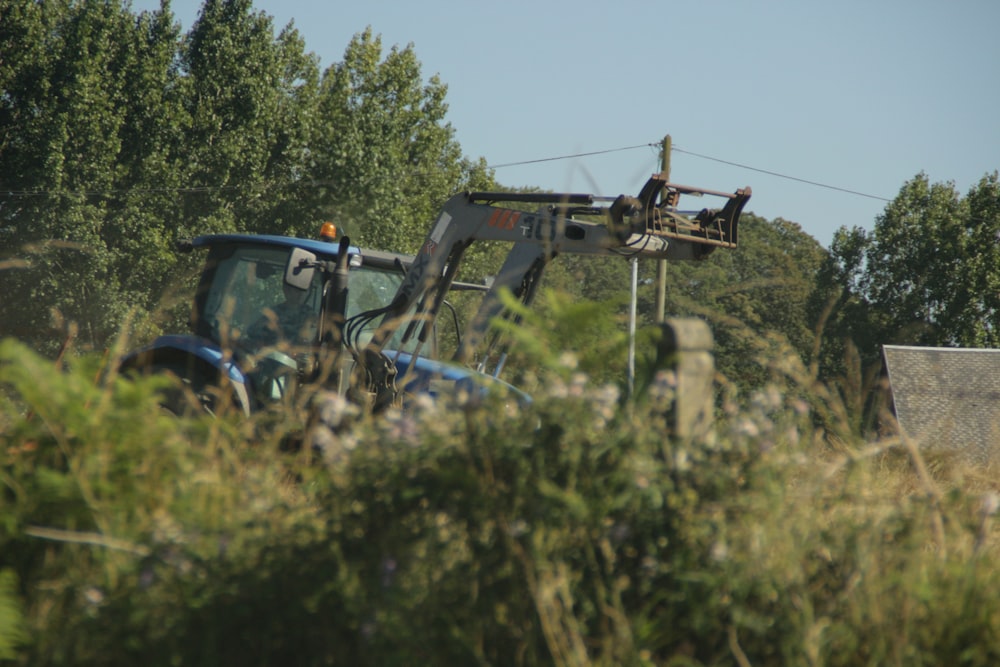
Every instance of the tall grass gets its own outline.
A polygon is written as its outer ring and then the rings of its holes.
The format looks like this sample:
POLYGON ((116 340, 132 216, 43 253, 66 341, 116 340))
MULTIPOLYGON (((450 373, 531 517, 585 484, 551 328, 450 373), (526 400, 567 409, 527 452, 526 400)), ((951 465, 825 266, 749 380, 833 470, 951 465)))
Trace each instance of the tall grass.
POLYGON ((827 428, 839 410, 836 393, 822 391, 795 359, 774 360, 774 383, 751 396, 726 398, 711 437, 695 441, 672 439, 666 419, 676 386, 668 373, 653 376, 643 397, 626 403, 615 386, 596 384, 579 370, 592 360, 538 350, 535 401, 531 407, 512 407, 501 399, 428 401, 372 420, 333 395, 318 394, 309 410, 252 420, 171 417, 158 407, 165 380, 117 378, 98 357, 68 355, 60 369, 11 340, 0 343, 0 573, 0 644, 19 665, 361 665, 460 664, 525 665, 992 665, 1000 661, 1000 587, 995 522, 999 501, 991 471, 964 468, 958 461, 927 458, 904 442, 863 443, 850 428, 827 428), (311 446, 292 450, 285 445, 296 432, 311 446))

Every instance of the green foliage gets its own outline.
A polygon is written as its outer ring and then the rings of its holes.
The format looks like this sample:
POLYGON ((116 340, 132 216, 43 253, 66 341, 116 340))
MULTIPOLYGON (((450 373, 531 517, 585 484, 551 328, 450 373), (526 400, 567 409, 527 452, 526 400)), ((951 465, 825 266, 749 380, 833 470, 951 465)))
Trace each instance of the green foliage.
POLYGON ((235 231, 315 235, 318 220, 317 203, 301 183, 308 170, 314 132, 319 72, 315 55, 305 53, 303 41, 291 25, 276 35, 271 17, 253 10, 250 0, 207 0, 196 22, 180 46, 183 132, 182 139, 187 155, 180 176, 189 187, 206 187, 208 192, 186 198, 183 216, 192 233, 235 231))
MULTIPOLYGON (((60 369, 9 339, 0 346, 0 570, 17 575, 18 591, 0 591, 0 600, 23 599, 26 642, 9 633, 18 665, 320 664, 721 665, 994 664, 1000 656, 995 484, 989 473, 931 464, 902 448, 825 448, 812 411, 836 398, 801 399, 793 360, 775 360, 787 379, 722 407, 723 419, 706 440, 681 441, 665 436, 677 386, 670 373, 659 373, 639 400, 621 405, 616 390, 563 367, 539 368, 541 382, 531 407, 514 407, 502 399, 417 401, 409 409, 370 420, 335 396, 319 395, 310 427, 300 411, 249 422, 168 417, 157 405, 163 379, 126 381, 104 371, 99 357, 69 355, 60 369), (305 448, 288 447, 293 435, 305 429, 305 448)), ((575 321, 578 310, 566 307, 553 326, 575 321)), ((543 349, 535 358, 539 364, 555 363, 543 349)), ((0 603, 0 630, 11 626, 0 603)))
POLYGON ((325 71, 320 87, 319 114, 327 121, 317 132, 313 176, 321 182, 333 218, 345 223, 345 231, 359 244, 400 252, 416 252, 438 210, 448 196, 460 190, 488 187, 492 180, 481 159, 476 164, 463 159, 451 125, 445 122, 447 87, 434 75, 424 84, 413 46, 391 48, 383 58, 381 39, 368 29, 354 37, 346 49, 343 61, 325 71))
POLYGON ((823 325, 821 363, 826 376, 846 379, 853 374, 861 391, 869 396, 881 367, 882 344, 938 346, 994 347, 1000 344, 996 326, 1000 312, 996 288, 1000 283, 996 238, 1000 230, 1000 183, 996 173, 985 176, 962 198, 951 183, 932 183, 922 174, 907 182, 875 223, 873 231, 839 229, 828 258, 819 271, 810 310, 823 325))
MULTIPOLYGON (((815 354, 816 315, 807 308, 814 287, 815 275, 827 255, 821 246, 795 223, 778 218, 770 221, 745 213, 741 219, 740 245, 734 250, 718 250, 699 262, 672 262, 667 264, 666 313, 671 316, 697 316, 710 322, 716 340, 717 368, 741 390, 747 392, 762 387, 769 379, 768 365, 789 345, 796 355, 808 362, 815 354)), ((641 294, 640 312, 652 313, 654 292, 649 288, 641 294)))
POLYGON ((317 60, 291 24, 276 33, 272 18, 254 10, 250 0, 207 0, 189 33, 182 35, 168 8, 135 15, 127 3, 2 0, 0 7, 0 90, 0 236, 4 250, 0 260, 0 334, 29 341, 35 349, 54 354, 66 336, 66 323, 75 323, 79 343, 96 349, 108 346, 127 320, 136 336, 146 338, 177 323, 171 292, 189 269, 172 251, 176 240, 204 233, 235 231, 315 236, 321 222, 331 218, 364 243, 398 251, 413 250, 447 195, 466 188, 489 188, 493 180, 483 161, 465 160, 446 120, 445 87, 435 78, 424 84, 413 48, 393 49, 382 63, 380 40, 367 31, 350 42, 343 61, 321 76, 317 60))
POLYGON ((842 230, 834 246, 826 289, 840 289, 839 306, 852 308, 847 315, 840 314, 839 336, 857 335, 868 360, 879 352, 871 347, 880 344, 954 345, 971 347, 1000 345, 995 326, 998 311, 993 286, 997 281, 996 235, 1000 229, 1000 185, 995 174, 986 176, 962 198, 952 184, 931 184, 923 174, 909 181, 877 220, 872 233, 842 230), (864 336, 865 329, 874 331, 874 335, 864 336))
POLYGON ((506 336, 510 351, 510 362, 512 383, 531 392, 547 370, 561 373, 565 377, 568 372, 580 371, 600 382, 623 381, 626 372, 628 339, 623 317, 614 315, 621 305, 621 297, 614 301, 601 302, 583 299, 574 299, 563 293, 546 288, 539 296, 536 303, 526 307, 508 294, 503 301, 516 317, 495 324, 499 334, 506 336))
POLYGON ((1 570, 0 575, 0 660, 12 660, 15 656, 15 650, 26 638, 22 613, 16 597, 17 581, 16 576, 11 570, 1 570))
POLYGON ((115 3, 43 3, 7 2, 4 10, 3 51, 25 55, 5 62, 0 119, 4 141, 0 162, 4 190, 25 193, 6 198, 2 223, 7 251, 16 250, 27 256, 29 268, 0 272, 4 292, 11 296, 0 306, 6 332, 51 344, 49 308, 58 308, 68 317, 81 323, 84 336, 105 334, 117 327, 132 299, 117 273, 115 247, 103 235, 116 236, 118 225, 104 226, 110 210, 101 194, 121 185, 118 160, 123 150, 121 134, 130 122, 123 108, 132 78, 156 50, 140 52, 130 40, 136 32, 130 15, 115 3), (23 49, 24 40, 32 40, 30 48, 23 49), (87 289, 98 283, 102 289, 87 289))

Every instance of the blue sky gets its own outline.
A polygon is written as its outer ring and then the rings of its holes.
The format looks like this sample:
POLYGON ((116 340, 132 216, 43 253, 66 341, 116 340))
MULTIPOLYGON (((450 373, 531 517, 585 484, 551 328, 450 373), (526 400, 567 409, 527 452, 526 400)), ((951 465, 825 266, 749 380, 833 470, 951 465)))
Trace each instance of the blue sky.
MULTIPOLYGON (((449 119, 465 154, 498 165, 586 153, 614 152, 496 169, 501 184, 607 195, 634 194, 659 166, 655 145, 670 133, 675 148, 670 167, 673 182, 729 192, 749 184, 754 193, 747 210, 769 219, 780 217, 796 222, 826 247, 840 226, 869 228, 905 182, 923 171, 933 182, 953 182, 963 195, 983 176, 1000 168, 1000 3, 993 0, 842 0, 838 2, 703 0, 697 2, 524 0, 502 2, 373 0, 256 0, 255 8, 272 16, 277 30, 292 21, 324 69, 340 60, 351 37, 370 26, 387 49, 412 43, 426 79, 435 74, 448 86, 449 119), (869 195, 863 196, 793 180, 800 179, 869 195)), ((200 0, 174 0, 170 6, 185 31, 191 27, 201 6, 200 0)), ((132 0, 134 11, 159 8, 159 0, 132 0)))

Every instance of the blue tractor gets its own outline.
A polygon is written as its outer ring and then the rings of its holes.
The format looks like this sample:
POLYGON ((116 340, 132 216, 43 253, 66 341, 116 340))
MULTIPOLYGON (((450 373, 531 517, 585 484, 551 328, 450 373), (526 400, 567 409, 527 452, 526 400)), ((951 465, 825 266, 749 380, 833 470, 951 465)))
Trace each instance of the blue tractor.
POLYGON ((124 359, 124 368, 173 373, 189 387, 184 396, 198 396, 198 407, 215 411, 222 403, 234 404, 248 415, 276 402, 292 400, 303 385, 335 390, 373 411, 404 403, 415 394, 454 391, 483 391, 500 385, 523 401, 528 397, 497 379, 503 363, 488 372, 484 360, 495 357, 485 339, 493 319, 504 316, 501 291, 529 304, 548 263, 561 253, 669 260, 702 260, 719 248, 737 247, 739 217, 752 192, 749 187, 728 193, 670 183, 664 174, 653 174, 636 197, 564 193, 465 192, 454 195, 444 205, 415 257, 358 249, 345 238, 333 242, 335 232, 321 233, 321 241, 268 235, 213 235, 197 237, 182 249, 208 251, 192 309, 192 334, 163 336, 124 359), (437 360, 435 323, 450 290, 473 287, 455 281, 465 250, 478 241, 498 242, 513 247, 458 344, 451 364, 437 360), (685 211, 678 207, 681 195, 716 197, 723 206, 685 211))
POLYGON ((343 239, 339 242, 267 235, 223 234, 202 236, 180 243, 180 251, 206 253, 190 317, 191 333, 160 336, 149 345, 128 354, 120 364, 123 372, 168 373, 180 379, 186 387, 168 394, 165 406, 178 413, 192 408, 214 412, 225 405, 235 407, 247 415, 281 402, 292 400, 303 385, 319 386, 345 393, 377 410, 420 392, 435 393, 446 387, 482 386, 487 378, 478 372, 392 348, 402 332, 389 336, 378 355, 364 350, 403 282, 412 256, 376 251, 363 251, 343 239))

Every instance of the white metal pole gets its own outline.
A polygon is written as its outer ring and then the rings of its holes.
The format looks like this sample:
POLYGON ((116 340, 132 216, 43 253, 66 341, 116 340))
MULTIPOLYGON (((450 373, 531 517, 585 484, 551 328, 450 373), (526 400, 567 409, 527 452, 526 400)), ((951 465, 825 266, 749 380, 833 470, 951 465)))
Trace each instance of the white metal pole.
POLYGON ((629 398, 632 398, 634 386, 635 363, 636 314, 638 275, 638 261, 636 257, 630 259, 631 267, 631 294, 629 320, 629 338, 628 361, 627 389, 629 398))

